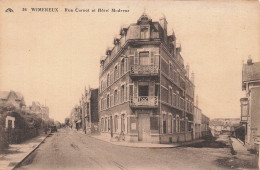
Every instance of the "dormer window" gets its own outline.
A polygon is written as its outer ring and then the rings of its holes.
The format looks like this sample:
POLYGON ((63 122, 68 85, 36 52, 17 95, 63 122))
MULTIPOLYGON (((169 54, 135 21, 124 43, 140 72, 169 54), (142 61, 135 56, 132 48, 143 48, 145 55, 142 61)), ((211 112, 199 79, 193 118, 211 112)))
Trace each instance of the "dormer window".
POLYGON ((141 29, 141 39, 145 39, 149 38, 149 31, 148 27, 144 27, 142 28, 141 29))

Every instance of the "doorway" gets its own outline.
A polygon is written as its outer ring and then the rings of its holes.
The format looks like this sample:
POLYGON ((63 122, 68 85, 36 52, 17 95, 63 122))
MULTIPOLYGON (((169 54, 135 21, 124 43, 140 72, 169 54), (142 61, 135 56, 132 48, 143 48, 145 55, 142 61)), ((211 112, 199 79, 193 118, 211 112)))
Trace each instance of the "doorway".
POLYGON ((138 116, 138 141, 149 142, 150 140, 150 116, 147 114, 141 114, 139 115, 138 116))

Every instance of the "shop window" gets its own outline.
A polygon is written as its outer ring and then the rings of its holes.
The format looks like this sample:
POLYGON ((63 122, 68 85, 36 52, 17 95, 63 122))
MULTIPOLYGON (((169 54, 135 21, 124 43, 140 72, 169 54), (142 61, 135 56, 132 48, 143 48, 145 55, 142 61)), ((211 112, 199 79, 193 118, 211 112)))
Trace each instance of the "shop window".
POLYGON ((115 127, 114 128, 116 133, 118 130, 118 116, 116 114, 114 117, 114 125, 115 127))
POLYGON ((170 115, 169 118, 169 133, 172 133, 173 129, 173 122, 172 115, 170 115))
POLYGON ((167 126, 166 119, 166 115, 164 113, 163 118, 163 134, 166 134, 167 130, 166 131, 167 126))

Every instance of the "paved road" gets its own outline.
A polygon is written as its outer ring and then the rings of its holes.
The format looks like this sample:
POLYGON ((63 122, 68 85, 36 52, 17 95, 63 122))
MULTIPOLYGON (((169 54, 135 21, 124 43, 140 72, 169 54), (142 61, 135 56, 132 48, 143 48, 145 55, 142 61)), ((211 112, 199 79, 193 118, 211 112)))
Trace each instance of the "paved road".
POLYGON ((47 138, 43 144, 29 157, 24 162, 18 169, 25 170, 29 170, 42 169, 46 170, 51 169, 179 169, 208 169, 224 169, 224 167, 220 168, 216 159, 227 157, 231 156, 229 148, 191 148, 193 147, 181 148, 153 149, 145 148, 131 148, 123 146, 117 146, 82 134, 70 129, 60 129, 59 132, 47 138))

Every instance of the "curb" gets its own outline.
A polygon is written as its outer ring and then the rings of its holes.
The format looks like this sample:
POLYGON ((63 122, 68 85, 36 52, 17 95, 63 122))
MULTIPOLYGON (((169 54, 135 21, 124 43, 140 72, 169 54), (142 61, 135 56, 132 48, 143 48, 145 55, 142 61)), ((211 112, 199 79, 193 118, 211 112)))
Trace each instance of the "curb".
POLYGON ((22 162, 30 156, 40 145, 44 142, 47 137, 49 137, 50 133, 35 147, 27 156, 26 156, 11 169, 14 170, 19 167, 21 166, 22 162))
MULTIPOLYGON (((110 143, 114 145, 126 147, 135 148, 146 148, 157 149, 161 149, 174 148, 185 147, 186 145, 190 145, 188 144, 180 144, 176 146, 168 147, 143 147, 131 146, 123 145, 119 145, 113 142, 111 142, 97 138, 96 138, 92 136, 89 137, 105 142, 110 143)), ((199 142, 195 142, 195 143, 199 143, 204 141, 197 141, 199 142)))

